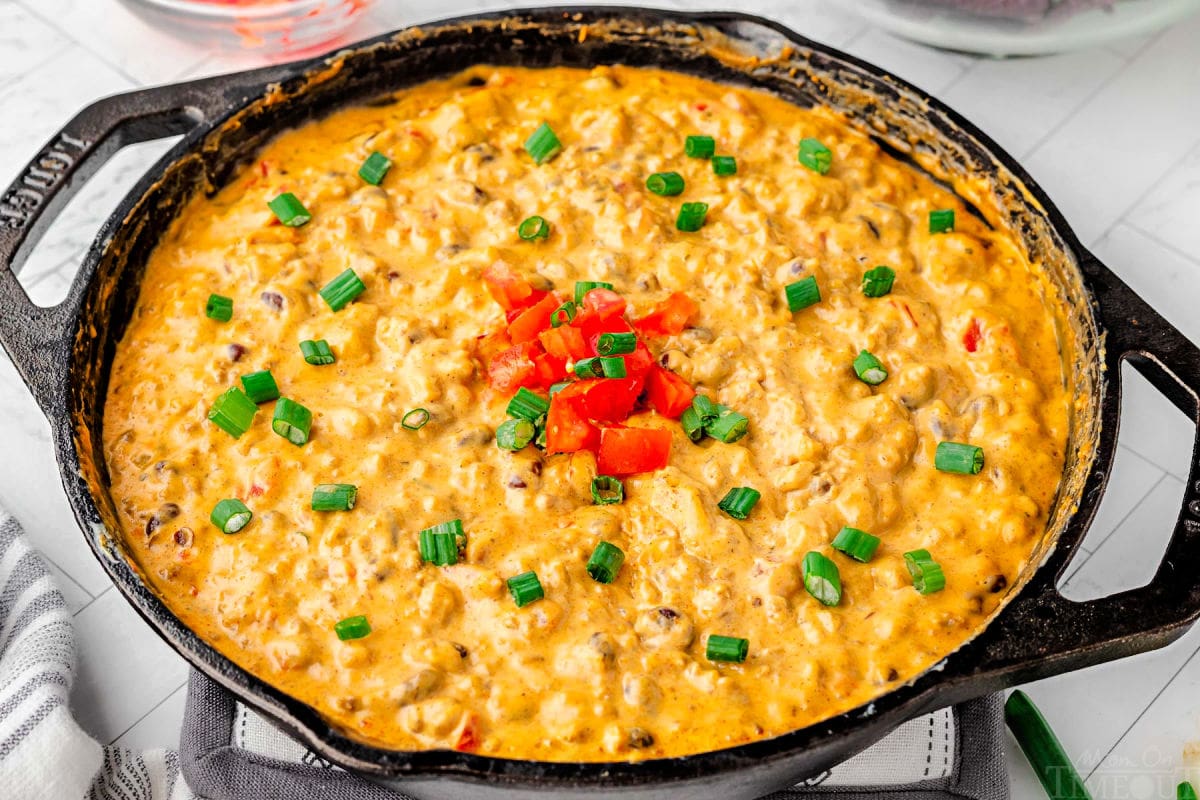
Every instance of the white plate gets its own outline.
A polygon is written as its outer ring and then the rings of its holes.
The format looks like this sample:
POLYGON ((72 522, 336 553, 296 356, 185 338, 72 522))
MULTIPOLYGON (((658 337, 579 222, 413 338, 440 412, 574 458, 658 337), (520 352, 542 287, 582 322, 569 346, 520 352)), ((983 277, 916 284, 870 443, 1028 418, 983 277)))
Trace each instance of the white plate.
POLYGON ((842 7, 851 8, 878 27, 905 38, 942 48, 997 56, 1038 55, 1102 45, 1123 37, 1150 34, 1200 10, 1200 0, 1119 0, 1112 8, 1087 10, 1064 18, 1034 23, 983 17, 955 10, 903 0, 850 0, 842 7))

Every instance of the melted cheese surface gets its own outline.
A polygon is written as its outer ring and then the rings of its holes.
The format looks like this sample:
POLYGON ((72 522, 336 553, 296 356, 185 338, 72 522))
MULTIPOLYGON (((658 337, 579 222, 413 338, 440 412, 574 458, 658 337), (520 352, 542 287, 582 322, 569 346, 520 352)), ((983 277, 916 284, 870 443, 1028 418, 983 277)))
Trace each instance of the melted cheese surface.
POLYGON ((944 188, 890 157, 834 113, 678 74, 629 68, 531 70, 482 67, 284 132, 216 196, 194 198, 151 256, 134 316, 114 360, 104 419, 104 445, 126 543, 155 590, 186 624, 241 666, 312 706, 356 738, 398 749, 457 747, 500 756, 549 760, 623 760, 690 754, 781 734, 857 706, 915 677, 974 634, 1022 569, 1042 535, 1063 467, 1069 416, 1053 325, 1038 276, 1008 231, 989 229, 944 188), (751 434, 734 444, 689 442, 676 422, 643 412, 631 423, 673 431, 670 466, 626 479, 623 505, 592 505, 593 455, 501 451, 492 440, 508 399, 490 391, 475 343, 504 322, 479 273, 500 259, 536 283, 569 293, 575 280, 611 281, 638 317, 672 292, 683 291, 701 307, 689 330, 651 345, 654 355, 701 391, 750 417, 751 434), (262 404, 249 432, 236 440, 205 419, 212 401, 243 374, 270 368, 284 395, 314 411, 311 441, 298 448, 271 431, 272 403, 262 404), (420 563, 417 531, 460 516, 469 540, 464 561, 444 569, 420 563), (827 554, 841 569, 842 603, 826 608, 804 590, 799 564, 809 550, 827 554), (942 439, 982 445, 987 464, 975 477, 936 472, 933 451, 942 439), (901 554, 925 547, 945 569, 946 589, 924 597, 914 589, 901 554), (708 133, 739 164, 736 176, 715 177, 709 162, 684 156, 685 136, 708 133), (621 546, 627 559, 614 585, 596 584, 583 567, 600 539, 621 546), (359 486, 357 507, 345 514, 310 511, 313 486, 334 481, 359 486), (882 537, 875 559, 860 565, 829 548, 846 524, 882 537), (368 287, 356 301, 334 314, 317 290, 350 267, 368 287), (208 521, 214 504, 228 497, 243 499, 256 515, 242 532, 226 536, 208 521), (745 664, 712 664, 703 654, 710 633, 750 639, 745 664), (266 200, 293 191, 314 215, 299 229, 274 224, 266 200), (521 144, 545 120, 565 145, 558 158, 537 167, 521 144), (763 497, 745 523, 719 512, 717 502, 734 486, 756 487, 763 497), (797 141, 817 137, 833 151, 833 168, 823 177, 797 163, 797 141), (517 609, 504 579, 536 569, 547 597, 517 609), (783 286, 814 274, 823 301, 792 315, 783 286), (881 358, 891 376, 876 388, 857 380, 850 363, 862 348, 881 358), (881 299, 861 294, 862 272, 881 263, 897 270, 894 291, 881 299), (681 197, 656 197, 643 187, 649 174, 670 169, 687 180, 681 197), (395 162, 380 188, 362 182, 356 169, 376 149, 395 162), (696 234, 674 229, 681 202, 708 202, 707 224, 696 234), (326 338, 338 359, 332 367, 306 365, 297 344, 326 338), (366 614, 373 632, 361 640, 338 641, 335 621, 366 614), (536 213, 552 224, 548 240, 521 242, 516 225, 536 213), (203 314, 210 292, 233 298, 233 320, 219 324, 203 314), (956 232, 930 235, 928 212, 956 208, 956 232), (402 414, 422 406, 433 418, 417 433, 401 427, 402 414))

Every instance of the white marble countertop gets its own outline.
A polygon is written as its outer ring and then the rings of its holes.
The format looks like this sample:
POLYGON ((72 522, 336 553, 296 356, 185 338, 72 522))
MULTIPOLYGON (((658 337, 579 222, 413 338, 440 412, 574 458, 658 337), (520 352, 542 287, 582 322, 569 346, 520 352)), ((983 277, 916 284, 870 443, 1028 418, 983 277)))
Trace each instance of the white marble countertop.
MULTIPOLYGON (((1200 16, 1157 35, 1094 50, 1042 59, 998 61, 936 51, 892 38, 817 0, 759 0, 744 6, 902 75, 950 103, 1017 156, 1050 193, 1087 245, 1194 341, 1200 339, 1200 83, 1200 16)), ((61 487, 45 422, 7 358, 0 353, 0 503, 19 518, 50 562, 75 614, 82 652, 72 704, 84 727, 100 739, 139 748, 176 746, 185 693, 186 665, 146 627, 111 586, 80 538, 61 487)), ((86 103, 108 93, 253 66, 253 58, 216 55, 147 27, 112 0, 0 0, 0 186, 6 185, 51 133, 86 103)), ((1200 632, 1200 626, 1163 650, 1028 686, 1099 798, 1173 798, 1173 785, 1183 774, 1200 779, 1200 632)), ((1145 583, 1152 574, 1179 507, 1193 437, 1190 422, 1128 369, 1119 454, 1101 512, 1065 582, 1068 597, 1085 598, 1145 583)), ((35 301, 49 305, 62 297, 99 222, 165 145, 160 142, 135 146, 119 154, 67 208, 20 277, 35 301)), ((485 7, 486 2, 381 1, 359 28, 361 35, 485 7)), ((1009 753, 1016 799, 1043 796, 1024 760, 1009 753)), ((666 0, 677 7, 731 5, 666 0)))

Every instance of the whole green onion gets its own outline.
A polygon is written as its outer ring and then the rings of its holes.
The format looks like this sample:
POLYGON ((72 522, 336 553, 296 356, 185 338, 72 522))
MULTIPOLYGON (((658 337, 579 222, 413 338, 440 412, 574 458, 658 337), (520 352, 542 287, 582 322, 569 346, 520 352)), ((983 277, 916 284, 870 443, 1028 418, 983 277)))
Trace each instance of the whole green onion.
POLYGON ((1047 793, 1052 800, 1091 800, 1091 795, 1070 760, 1057 737, 1051 729, 1039 710, 1024 692, 1017 690, 1012 692, 1005 704, 1005 717, 1007 724, 1047 793))

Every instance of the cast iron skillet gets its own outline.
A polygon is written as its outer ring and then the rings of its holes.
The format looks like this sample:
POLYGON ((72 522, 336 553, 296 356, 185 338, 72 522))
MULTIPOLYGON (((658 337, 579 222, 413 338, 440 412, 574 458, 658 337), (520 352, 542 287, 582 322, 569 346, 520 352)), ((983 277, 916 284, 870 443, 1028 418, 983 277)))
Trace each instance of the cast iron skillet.
POLYGON ((88 544, 122 593, 186 660, 334 762, 422 798, 493 798, 538 792, 569 799, 602 792, 642 798, 740 798, 757 796, 818 772, 870 744, 908 717, 1011 685, 1162 646, 1179 637, 1200 614, 1200 476, 1194 454, 1186 494, 1169 546, 1150 584, 1083 604, 1066 600, 1054 590, 1099 504, 1113 457, 1118 419, 1120 363, 1129 361, 1195 421, 1200 380, 1200 352, 1082 247, 1056 209, 1017 163, 956 113, 880 69, 810 41, 772 22, 736 13, 688 14, 640 9, 584 8, 519 11, 465 18, 389 35, 325 59, 123 94, 87 107, 47 144, 0 201, 0 339, 50 421, 66 493, 88 544), (1061 342, 1071 389, 1083 400, 1071 431, 1065 477, 1044 543, 1027 574, 1015 577, 1006 603, 978 636, 914 681, 848 713, 776 738, 715 752, 637 763, 551 763, 498 759, 448 751, 406 752, 379 750, 341 736, 312 710, 238 668, 187 629, 146 586, 122 549, 101 449, 101 419, 108 367, 133 307, 147 254, 193 191, 212 191, 281 128, 480 62, 531 65, 623 63, 666 67, 720 81, 764 88, 803 106, 821 101, 843 110, 897 154, 918 161, 943 178, 983 176, 994 204, 988 220, 1013 225, 1033 258, 1044 264, 1062 298, 1061 342), (64 203, 113 153, 129 143, 177 134, 185 136, 140 182, 103 226, 64 302, 50 309, 34 306, 13 274, 64 203))

